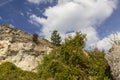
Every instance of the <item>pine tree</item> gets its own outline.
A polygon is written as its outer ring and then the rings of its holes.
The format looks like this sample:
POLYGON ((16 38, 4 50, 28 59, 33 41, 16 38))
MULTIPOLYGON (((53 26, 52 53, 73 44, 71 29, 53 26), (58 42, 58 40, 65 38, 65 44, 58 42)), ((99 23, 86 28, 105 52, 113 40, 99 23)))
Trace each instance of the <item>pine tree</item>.
POLYGON ((56 45, 60 45, 61 40, 61 36, 59 34, 57 30, 54 30, 52 33, 51 37, 51 41, 56 45))

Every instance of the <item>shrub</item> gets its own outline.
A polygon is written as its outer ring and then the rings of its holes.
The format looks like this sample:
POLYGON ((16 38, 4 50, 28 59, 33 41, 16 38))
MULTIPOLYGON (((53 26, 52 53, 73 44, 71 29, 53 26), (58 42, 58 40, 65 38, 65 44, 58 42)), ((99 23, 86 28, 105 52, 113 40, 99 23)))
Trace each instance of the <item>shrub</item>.
POLYGON ((33 42, 38 43, 38 34, 33 34, 33 42))
POLYGON ((81 33, 75 33, 77 34, 73 37, 70 37, 66 39, 64 43, 60 46, 52 51, 50 54, 46 55, 45 56, 43 60, 41 65, 38 66, 38 72, 39 76, 42 80, 46 80, 50 78, 52 78, 54 80, 110 80, 110 77, 108 73, 110 71, 107 71, 109 67, 106 60, 105 61, 104 55, 105 55, 104 51, 95 50, 89 51, 88 50, 88 55, 85 54, 83 48, 85 47, 86 35, 81 33))
POLYGON ((37 73, 32 72, 24 71, 19 68, 18 68, 13 64, 9 62, 4 62, 6 63, 2 63, 0 66, 0 80, 40 80, 38 77, 37 73))

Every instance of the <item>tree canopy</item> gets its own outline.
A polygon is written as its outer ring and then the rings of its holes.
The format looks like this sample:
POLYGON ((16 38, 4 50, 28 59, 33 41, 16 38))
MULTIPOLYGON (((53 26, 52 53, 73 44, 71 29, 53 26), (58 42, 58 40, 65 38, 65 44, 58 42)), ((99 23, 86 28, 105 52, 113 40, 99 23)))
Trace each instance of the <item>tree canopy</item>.
POLYGON ((59 45, 61 41, 61 37, 58 32, 57 30, 54 30, 51 35, 51 40, 55 45, 59 45))
POLYGON ((95 50, 91 51, 86 51, 83 49, 85 47, 86 35, 81 33, 77 32, 75 36, 74 37, 70 37, 66 39, 65 38, 65 42, 61 44, 62 45, 53 50, 50 54, 45 56, 43 60, 41 65, 39 65, 38 70, 39 75, 42 80, 111 80, 110 76, 109 67, 106 60, 105 61, 104 55, 105 55, 104 51, 99 51, 95 50), (85 51, 87 54, 86 56, 85 51))

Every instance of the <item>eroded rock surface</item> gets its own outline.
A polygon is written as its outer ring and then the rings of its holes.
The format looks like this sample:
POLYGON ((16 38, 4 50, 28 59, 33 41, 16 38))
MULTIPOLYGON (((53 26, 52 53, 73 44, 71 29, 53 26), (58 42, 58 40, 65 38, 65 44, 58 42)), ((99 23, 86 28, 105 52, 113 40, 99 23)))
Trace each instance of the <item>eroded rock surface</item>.
POLYGON ((110 53, 106 54, 106 56, 105 56, 108 62, 108 63, 110 66, 114 80, 120 80, 120 46, 113 46, 110 53))
POLYGON ((43 55, 47 54, 52 50, 54 46, 49 42, 43 39, 39 38, 38 39, 37 43, 33 41, 33 36, 25 32, 24 31, 9 27, 10 26, 1 26, 0 29, 0 63, 8 61, 13 63, 18 67, 19 67, 24 70, 32 71, 36 71, 36 68, 42 59, 43 55))

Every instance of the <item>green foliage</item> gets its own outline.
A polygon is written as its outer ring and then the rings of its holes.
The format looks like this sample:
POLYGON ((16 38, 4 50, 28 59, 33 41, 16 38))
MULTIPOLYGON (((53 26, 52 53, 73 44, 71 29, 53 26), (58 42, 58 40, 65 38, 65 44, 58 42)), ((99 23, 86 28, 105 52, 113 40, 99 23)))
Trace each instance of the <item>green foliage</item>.
POLYGON ((45 55, 43 60, 41 64, 38 67, 38 73, 30 72, 21 70, 21 69, 16 67, 14 64, 7 62, 1 64, 0 67, 0 80, 112 80, 112 78, 109 65, 108 66, 107 62, 104 57, 105 56, 105 52, 103 51, 99 51, 97 48, 93 50, 89 51, 85 51, 84 49, 86 42, 85 44, 86 39, 86 35, 81 33, 77 32, 75 36, 74 37, 70 37, 66 39, 65 38, 65 42, 61 44, 62 45, 56 48, 49 54, 45 55))
POLYGON ((61 38, 57 30, 54 30, 52 33, 51 37, 51 41, 56 45, 59 45, 61 41, 61 38))
POLYGON ((38 77, 37 73, 30 72, 21 70, 22 69, 18 68, 13 64, 9 62, 5 62, 6 63, 2 63, 0 66, 0 80, 40 80, 38 77))
POLYGON ((33 34, 33 43, 34 41, 37 45, 38 41, 38 34, 34 33, 36 34, 33 34))
POLYGON ((81 48, 81 49, 85 47, 86 35, 87 34, 83 34, 79 32, 76 32, 76 35, 73 37, 69 36, 66 40, 65 38, 65 44, 64 42, 65 45, 74 46, 76 48, 81 48))
POLYGON ((110 80, 109 67, 106 60, 105 61, 104 55, 105 55, 104 51, 100 51, 96 50, 86 52, 89 53, 86 55, 84 50, 83 49, 85 46, 86 35, 81 33, 76 33, 76 36, 74 37, 70 37, 67 39, 65 41, 62 45, 52 51, 49 55, 45 55, 44 60, 43 60, 41 65, 39 65, 38 69, 39 77, 43 80, 50 80, 48 79, 55 80, 110 80))
POLYGON ((108 64, 104 57, 105 56, 105 52, 104 51, 100 51, 97 49, 93 49, 95 50, 89 51, 89 54, 90 58, 89 59, 91 64, 89 65, 89 69, 88 73, 89 71, 89 76, 91 79, 92 80, 112 80, 112 78, 109 65, 108 64))

